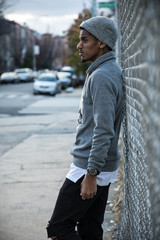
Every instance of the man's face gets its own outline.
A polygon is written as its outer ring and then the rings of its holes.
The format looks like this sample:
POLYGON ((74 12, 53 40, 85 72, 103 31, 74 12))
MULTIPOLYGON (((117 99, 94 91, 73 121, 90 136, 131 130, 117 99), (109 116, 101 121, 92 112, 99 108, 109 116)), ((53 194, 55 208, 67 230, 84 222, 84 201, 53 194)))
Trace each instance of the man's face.
POLYGON ((81 30, 80 33, 80 41, 77 46, 77 47, 79 50, 79 54, 81 57, 81 62, 91 61, 92 62, 96 60, 100 55, 101 57, 100 48, 100 44, 101 42, 88 32, 85 30, 81 30))

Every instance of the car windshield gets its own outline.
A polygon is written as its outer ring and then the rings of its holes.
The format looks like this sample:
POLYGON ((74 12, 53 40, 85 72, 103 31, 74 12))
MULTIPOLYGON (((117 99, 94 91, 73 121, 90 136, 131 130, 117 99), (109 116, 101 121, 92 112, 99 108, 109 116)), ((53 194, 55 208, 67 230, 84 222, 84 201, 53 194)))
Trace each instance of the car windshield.
POLYGON ((28 71, 20 70, 15 72, 22 74, 24 73, 28 73, 28 71))
POLYGON ((58 75, 59 80, 60 79, 64 78, 68 78, 72 75, 70 73, 64 72, 59 72, 58 75))
POLYGON ((55 82, 56 81, 56 77, 42 77, 38 78, 38 81, 42 81, 51 82, 55 82))

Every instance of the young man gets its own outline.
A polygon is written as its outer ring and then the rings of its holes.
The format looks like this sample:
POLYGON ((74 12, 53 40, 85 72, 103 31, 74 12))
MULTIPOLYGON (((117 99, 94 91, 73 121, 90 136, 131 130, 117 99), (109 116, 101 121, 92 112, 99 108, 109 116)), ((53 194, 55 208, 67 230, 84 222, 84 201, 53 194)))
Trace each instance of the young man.
POLYGON ((116 62, 115 55, 113 51, 117 38, 117 30, 113 21, 108 18, 98 16, 85 21, 80 26, 80 41, 77 46, 82 62, 91 61, 92 63, 87 71, 87 76, 82 93, 77 130, 76 139, 71 149, 71 153, 73 156, 73 162, 62 187, 60 190, 56 205, 52 216, 47 228, 49 238, 59 240, 102 240, 103 236, 103 231, 102 226, 110 183, 114 181, 116 177, 120 156, 118 148, 118 141, 122 116, 122 112, 124 104, 124 96, 122 88, 122 74, 121 69, 116 62))

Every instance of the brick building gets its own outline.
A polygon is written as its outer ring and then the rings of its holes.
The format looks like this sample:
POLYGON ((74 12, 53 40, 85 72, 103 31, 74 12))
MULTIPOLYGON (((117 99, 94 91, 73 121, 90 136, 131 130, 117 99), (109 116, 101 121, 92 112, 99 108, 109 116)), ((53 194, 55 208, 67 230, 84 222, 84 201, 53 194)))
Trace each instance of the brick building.
POLYGON ((21 25, 13 21, 10 21, 4 18, 5 17, 0 17, 0 73, 4 72, 5 71, 11 71, 15 69, 16 67, 20 67, 24 63, 26 55, 29 53, 32 55, 33 53, 33 40, 35 36, 35 32, 27 27, 26 25, 21 26, 21 25))
POLYGON ((21 67, 26 67, 33 68, 33 49, 35 45, 39 45, 40 52, 36 59, 37 69, 47 68, 50 69, 58 69, 67 63, 65 62, 67 57, 70 52, 67 41, 66 37, 62 36, 54 36, 50 33, 42 34, 42 35, 28 28, 25 23, 23 26, 13 21, 9 21, 3 17, 0 17, 0 73, 7 71, 11 71, 15 69, 21 67))

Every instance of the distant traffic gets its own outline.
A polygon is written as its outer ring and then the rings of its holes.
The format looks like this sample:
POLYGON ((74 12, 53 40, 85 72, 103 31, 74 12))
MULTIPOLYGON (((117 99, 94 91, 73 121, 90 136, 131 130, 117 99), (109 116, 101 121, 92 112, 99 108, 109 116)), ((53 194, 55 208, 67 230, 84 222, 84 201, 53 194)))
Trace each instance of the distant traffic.
POLYGON ((33 71, 32 69, 28 68, 23 68, 15 69, 14 71, 10 72, 5 72, 1 74, 0 79, 0 84, 16 83, 33 82, 33 94, 49 94, 54 96, 58 93, 59 93, 63 90, 67 91, 68 92, 73 91, 75 87, 83 86, 85 79, 84 75, 77 76, 73 68, 69 66, 64 66, 59 71, 46 69, 42 69, 37 71, 33 71))

